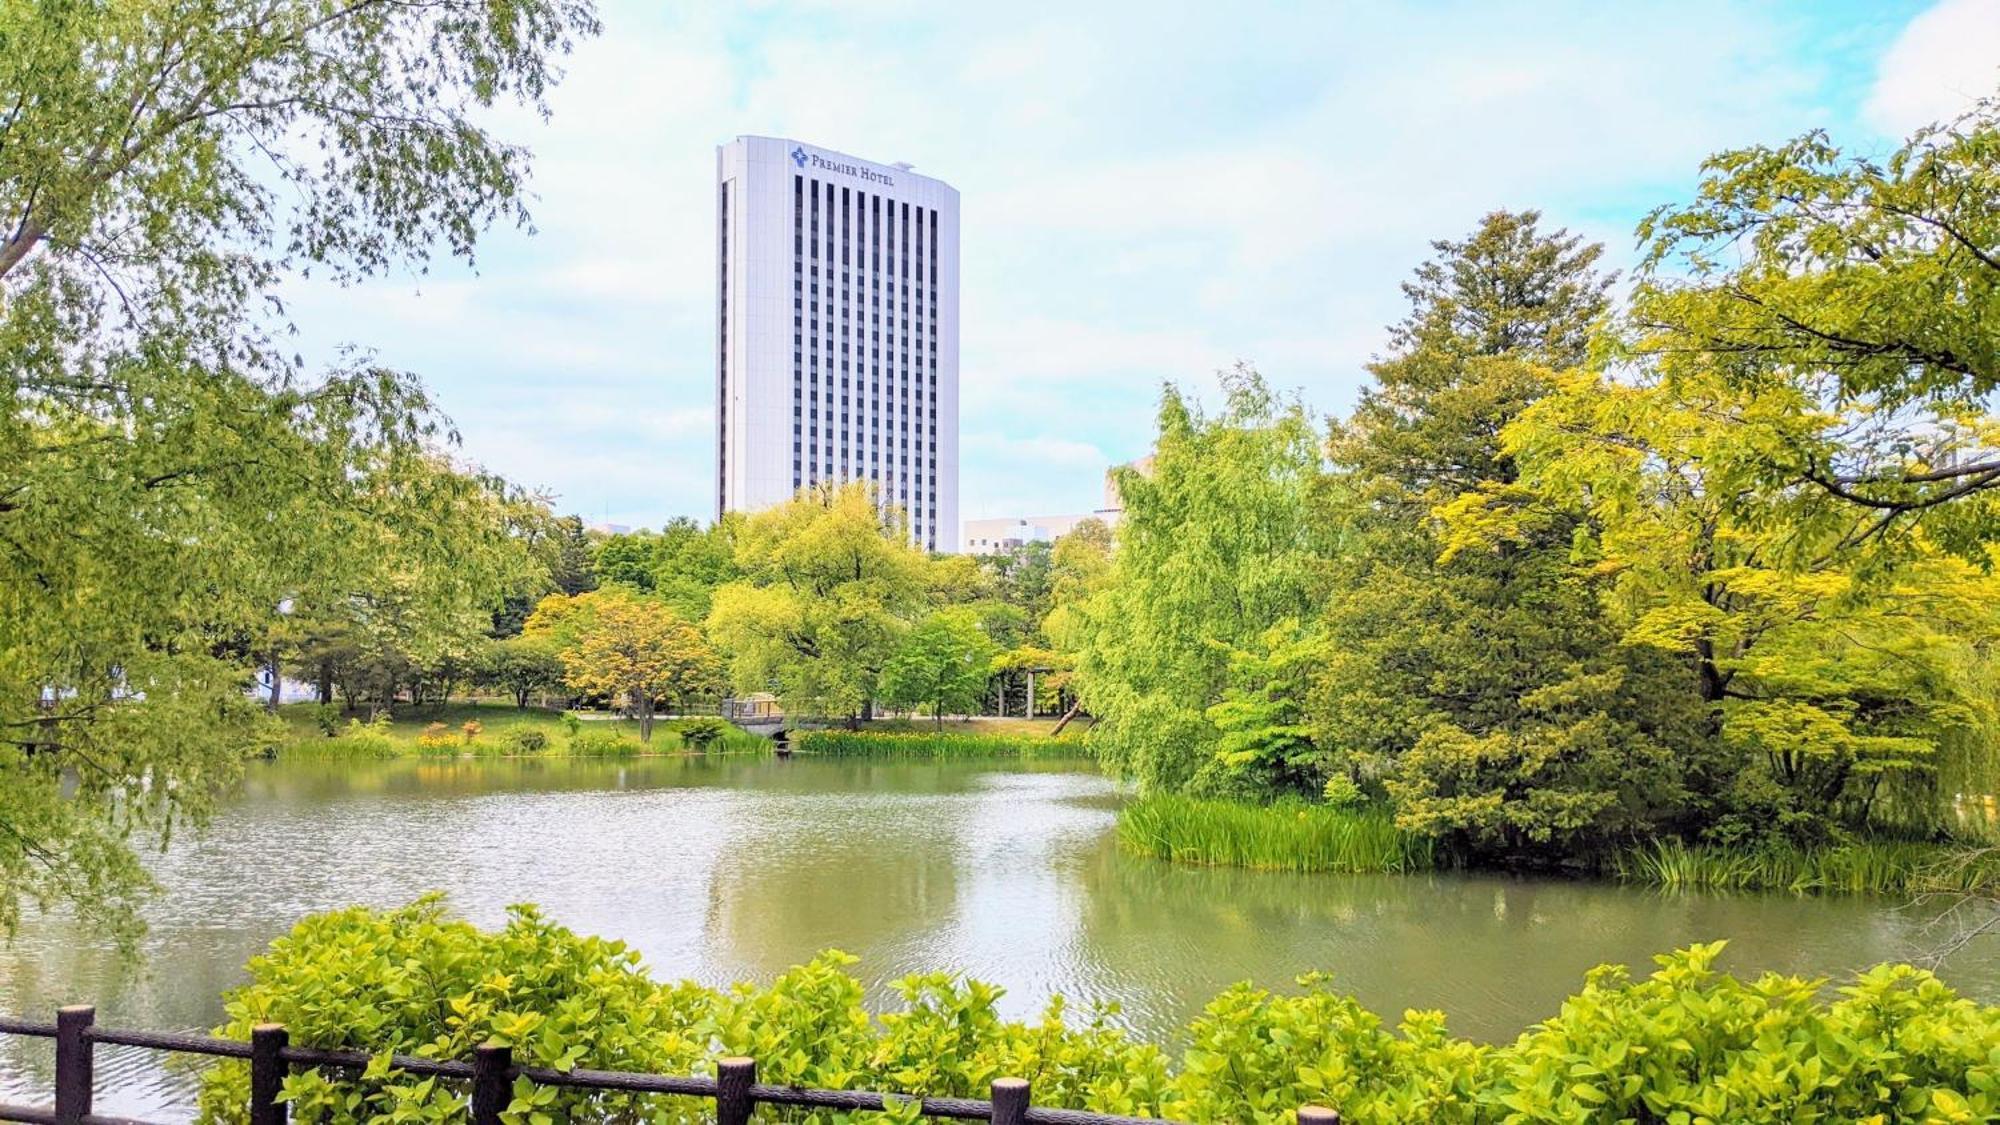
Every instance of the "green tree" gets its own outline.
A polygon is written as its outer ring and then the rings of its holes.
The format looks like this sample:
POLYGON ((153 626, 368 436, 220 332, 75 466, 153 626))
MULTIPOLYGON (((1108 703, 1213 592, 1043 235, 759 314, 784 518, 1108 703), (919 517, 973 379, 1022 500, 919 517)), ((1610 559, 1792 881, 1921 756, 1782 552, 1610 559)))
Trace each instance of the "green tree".
POLYGON ((883 669, 880 687, 882 702, 889 707, 906 710, 928 708, 941 728, 945 713, 968 713, 978 708, 991 672, 997 648, 974 613, 965 609, 948 609, 933 614, 909 632, 883 669))
POLYGON ((1675 675, 1672 663, 1622 648, 1600 601, 1603 576, 1571 554, 1582 513, 1517 486, 1519 471, 1498 437, 1505 426, 1549 390, 1557 372, 1585 361, 1591 333, 1605 317, 1610 276, 1597 269, 1600 248, 1564 231, 1543 232, 1536 212, 1490 214, 1469 239, 1434 243, 1438 254, 1405 289, 1413 308, 1390 335, 1399 349, 1370 367, 1376 381, 1329 442, 1338 476, 1318 495, 1327 518, 1342 530, 1346 548, 1330 564, 1333 589, 1324 618, 1328 658, 1316 677, 1311 721, 1337 787, 1371 791, 1393 801, 1402 822, 1485 854, 1577 851, 1650 828, 1682 806, 1684 715, 1651 702, 1654 677, 1675 675), (1513 489, 1521 498, 1519 534, 1501 546, 1450 551, 1437 512, 1461 495, 1481 489, 1513 489))
POLYGON ((1986 547, 2000 530, 2000 437, 1984 410, 2000 383, 2000 292, 2000 99, 1987 99, 1958 120, 1923 129, 1884 159, 1850 155, 1818 131, 1778 146, 1741 149, 1713 156, 1693 203, 1659 210, 1641 228, 1649 273, 1634 298, 1630 351, 1660 361, 1664 373, 1692 356, 1738 391, 1782 390, 1821 412, 1819 427, 1800 427, 1758 452, 1759 494, 1790 492, 1789 520, 1803 532, 1846 534, 1857 506, 1873 517, 1863 533, 1908 543, 1908 529, 1921 523, 1926 538, 1983 565, 1986 547))
POLYGON ((1098 719, 1090 734, 1102 762, 1153 789, 1187 785, 1210 756, 1218 733, 1204 715, 1228 686, 1230 648, 1248 645, 1280 620, 1307 618, 1319 602, 1318 574, 1330 543, 1308 511, 1307 496, 1321 481, 1320 437, 1302 406, 1273 394, 1258 374, 1243 367, 1223 378, 1228 400, 1222 411, 1210 417, 1170 386, 1162 399, 1156 454, 1150 471, 1121 470, 1117 483, 1126 505, 1116 553, 1088 601, 1067 607, 1062 632, 1077 654, 1074 683, 1084 706, 1098 719))
MULTIPOLYGON (((1767 489, 1765 452, 1827 423, 1806 392, 1775 385, 1748 391, 1723 374, 1700 375, 1693 358, 1674 359, 1672 375, 1655 372, 1615 382, 1580 372, 1510 425, 1505 436, 1533 489, 1588 505, 1592 523, 1576 547, 1613 580, 1606 592, 1626 643, 1668 654, 1693 671, 1680 690, 1699 709, 1705 740, 1730 754, 1728 803, 1711 827, 1730 835, 1779 831, 1810 838, 1842 824, 1863 825, 1880 812, 1911 812, 1913 793, 1930 791, 1938 750, 1958 731, 1980 731, 1974 742, 1989 744, 1995 734, 1994 677, 1985 654, 2000 637, 2000 587, 1987 567, 1967 563, 1917 533, 1908 541, 1884 546, 1873 532, 1879 516, 1848 505, 1846 534, 1823 535, 1823 511, 1800 527, 1794 492, 1767 489)), ((1515 491, 1495 488, 1461 498, 1446 515, 1467 542, 1505 543, 1517 521, 1515 491)), ((1925 830, 1940 825, 1944 808, 1934 792, 1915 812, 1925 830)), ((1846 424, 1865 426, 1867 411, 1856 407, 1846 424)))
POLYGON ((744 577, 717 589, 708 621, 709 633, 729 660, 732 680, 739 691, 777 693, 789 715, 860 717, 878 693, 879 677, 904 634, 928 606, 932 567, 929 558, 909 545, 902 527, 886 521, 867 484, 809 489, 789 502, 746 519, 737 535, 737 564, 744 577))
POLYGON ((525 709, 532 695, 562 687, 565 670, 559 652, 547 638, 522 635, 494 641, 485 652, 480 671, 482 682, 505 691, 513 697, 518 708, 525 709))
POLYGON ((721 660, 698 629, 661 602, 615 588, 579 595, 558 650, 567 683, 582 694, 621 697, 639 723, 641 742, 649 742, 658 703, 664 701, 670 707, 718 690, 722 682, 721 660))
POLYGON ((557 54, 596 26, 588 5, 570 0, 510 0, 471 8, 294 0, 216 7, 148 1, 111 5, 32 0, 0 6, 0 84, 13 108, 0 119, 0 456, 0 887, 0 928, 14 925, 22 901, 70 901, 129 935, 143 875, 128 846, 204 814, 265 730, 243 694, 249 676, 237 640, 269 638, 286 599, 330 599, 388 568, 419 574, 429 594, 480 602, 500 593, 487 560, 507 536, 490 515, 494 483, 450 470, 437 459, 452 435, 413 379, 356 356, 313 378, 281 347, 285 326, 271 317, 281 279, 304 270, 341 281, 470 251, 491 221, 521 219, 526 152, 493 139, 476 120, 494 103, 539 105, 557 54))

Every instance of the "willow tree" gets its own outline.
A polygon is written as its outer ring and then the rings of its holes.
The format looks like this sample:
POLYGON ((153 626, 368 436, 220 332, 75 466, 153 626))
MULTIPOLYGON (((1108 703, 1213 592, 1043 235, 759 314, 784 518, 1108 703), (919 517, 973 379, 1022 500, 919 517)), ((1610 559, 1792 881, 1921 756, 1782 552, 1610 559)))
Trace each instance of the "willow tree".
POLYGON ((73 902, 129 935, 143 876, 129 846, 201 817, 261 730, 244 697, 247 662, 292 598, 331 602, 395 574, 440 602, 491 596, 509 537, 504 496, 493 482, 452 470, 443 458, 453 435, 414 379, 357 358, 312 374, 286 349, 279 283, 302 272, 347 282, 440 256, 469 257, 479 233, 495 221, 520 222, 527 153, 492 138, 477 120, 494 103, 540 105, 558 55, 596 23, 581 0, 395 5, 357 0, 145 0, 116 4, 23 0, 0 7, 0 378, 9 405, 0 418, 0 887, 0 927, 15 924, 22 900, 73 902))
POLYGON ((858 482, 842 486, 816 486, 783 505, 747 518, 738 529, 736 563, 743 577, 716 589, 707 631, 727 659, 731 678, 737 690, 778 694, 788 715, 861 718, 877 696, 880 676, 909 628, 929 608, 932 561, 909 543, 901 520, 885 519, 870 485, 858 482))
POLYGON ((1262 781, 1240 777, 1218 754, 1220 733, 1207 714, 1231 685, 1231 651, 1258 644, 1280 621, 1309 618, 1318 604, 1320 564, 1328 548, 1322 527, 1309 516, 1307 498, 1322 472, 1319 432, 1301 405, 1275 394, 1255 372, 1242 368, 1224 377, 1225 404, 1211 415, 1172 386, 1163 395, 1151 468, 1118 470, 1117 486, 1125 503, 1116 552, 1086 601, 1064 606, 1060 632, 1076 654, 1075 690, 1096 721, 1090 734, 1103 762, 1153 788, 1235 788, 1262 781))

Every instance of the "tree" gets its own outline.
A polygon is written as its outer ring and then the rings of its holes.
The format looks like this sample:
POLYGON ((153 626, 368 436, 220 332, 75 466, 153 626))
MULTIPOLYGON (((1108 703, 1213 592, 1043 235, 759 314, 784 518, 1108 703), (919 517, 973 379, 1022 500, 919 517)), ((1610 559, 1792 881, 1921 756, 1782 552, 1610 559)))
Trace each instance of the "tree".
POLYGON ((514 699, 518 708, 525 709, 531 696, 560 687, 563 683, 565 668, 558 650, 546 638, 522 635, 491 642, 484 655, 480 673, 483 683, 507 691, 514 699))
POLYGON ((1484 855, 1577 852, 1650 829, 1685 804, 1679 757, 1686 716, 1649 701, 1676 693, 1651 691, 1654 677, 1675 675, 1671 663, 1620 647, 1600 600, 1603 578, 1570 551, 1584 515, 1570 506, 1517 485, 1519 470, 1499 439, 1505 426, 1547 393, 1557 373, 1587 359, 1590 334, 1607 313, 1609 276, 1595 268, 1601 250, 1564 231, 1542 232, 1536 212, 1489 214, 1470 239, 1434 243, 1440 256, 1417 270, 1410 314, 1390 333, 1399 350, 1370 366, 1375 379, 1351 418, 1335 428, 1329 448, 1338 476, 1317 496, 1322 513, 1343 532, 1345 549, 1329 561, 1333 594, 1324 613, 1327 658, 1315 676, 1310 722, 1335 788, 1369 792, 1392 801, 1402 822, 1484 855), (1521 499, 1519 534, 1500 546, 1452 550, 1437 513, 1463 494, 1508 488, 1521 499))
POLYGON ((746 692, 774 691, 790 715, 860 717, 877 694, 880 674, 913 621, 927 609, 931 561, 909 544, 901 526, 885 522, 868 485, 820 486, 744 521, 737 538, 737 564, 745 577, 716 590, 707 629, 728 658, 735 687, 746 692))
POLYGON ((1873 517, 1861 533, 1888 538, 1921 523, 1929 540, 1983 565, 1985 548, 2000 528, 2000 437, 1981 407, 2000 386, 2000 203, 2000 99, 1987 99, 1957 121, 1922 129, 1883 161, 1843 153, 1820 131, 1778 146, 1727 151, 1711 158, 1694 203, 1658 210, 1639 230, 1648 245, 1646 282, 1635 295, 1629 350, 1670 370, 1675 361, 1697 356, 1709 374, 1751 394, 1773 387, 1803 397, 1823 422, 1758 451, 1761 489, 1792 491, 1794 523, 1846 526, 1857 506, 1873 517))
MULTIPOLYGON (((1848 506, 1846 532, 1826 534, 1823 510, 1800 526, 1795 492, 1766 488, 1764 452, 1827 424, 1823 414, 1802 391, 1774 384, 1750 391, 1721 373, 1702 376, 1692 359, 1675 360, 1671 375, 1655 372, 1618 384, 1580 372, 1510 425, 1505 440, 1523 465, 1525 485, 1588 505, 1592 521, 1575 548, 1613 580, 1606 593, 1626 643, 1668 654, 1694 671, 1681 690, 1697 705, 1706 741, 1729 754, 1727 805, 1707 828, 1725 835, 1785 834, 1806 839, 1892 811, 1928 830, 1941 824, 1943 809, 1930 784, 1939 751, 1958 731, 1981 731, 1974 743, 1990 742, 1995 731, 1992 675, 1985 654, 2000 637, 2000 587, 1989 570, 1946 553, 1918 530, 1888 546, 1870 531, 1879 517, 1848 506)), ((1507 489, 1491 489, 1462 498, 1447 516, 1470 542, 1491 543, 1512 537, 1517 502, 1507 489)))
POLYGON ((715 588, 740 576, 734 561, 735 535, 742 516, 731 512, 715 524, 705 528, 685 517, 675 517, 658 533, 645 531, 607 536, 599 543, 594 562, 605 581, 619 583, 646 592, 655 592, 690 620, 706 618, 715 588))
POLYGON ((940 728, 946 713, 966 713, 978 708, 991 672, 997 648, 972 611, 951 608, 933 614, 908 633, 885 666, 881 678, 881 697, 886 706, 906 710, 929 708, 940 728))
POLYGON ((579 595, 571 636, 558 650, 567 683, 581 693, 622 697, 639 723, 641 742, 649 742, 658 700, 672 706, 721 688, 721 660, 699 631, 660 601, 618 591, 607 590, 579 595))
POLYGON ((473 602, 497 595, 486 554, 507 538, 489 514, 497 486, 441 463, 452 435, 413 379, 355 355, 314 379, 281 347, 284 325, 271 317, 281 278, 306 270, 346 281, 445 253, 466 258, 490 221, 521 218, 526 153, 489 137, 474 118, 498 101, 539 105, 557 53, 596 26, 587 4, 564 0, 445 7, 286 0, 225 5, 26 3, 0 5, 0 83, 13 107, 0 121, 0 471, 0 886, 0 927, 12 928, 23 900, 72 902, 129 937, 143 876, 128 846, 204 815, 266 729, 244 706, 247 671, 237 639, 270 637, 284 600, 345 590, 386 568, 425 573, 428 591, 473 602))
POLYGON ((1102 762, 1152 788, 1179 788, 1190 782, 1211 754, 1218 733, 1204 715, 1228 684, 1228 653, 1286 618, 1305 619, 1319 603, 1321 563, 1331 545, 1305 503, 1321 478, 1320 438, 1302 406, 1273 394, 1256 372, 1241 368, 1225 376, 1226 406, 1211 418, 1171 386, 1162 397, 1156 452, 1150 472, 1120 469, 1117 483, 1126 504, 1117 551, 1089 600, 1069 608, 1063 631, 1077 656, 1074 684, 1083 704, 1098 720, 1091 732, 1102 762))

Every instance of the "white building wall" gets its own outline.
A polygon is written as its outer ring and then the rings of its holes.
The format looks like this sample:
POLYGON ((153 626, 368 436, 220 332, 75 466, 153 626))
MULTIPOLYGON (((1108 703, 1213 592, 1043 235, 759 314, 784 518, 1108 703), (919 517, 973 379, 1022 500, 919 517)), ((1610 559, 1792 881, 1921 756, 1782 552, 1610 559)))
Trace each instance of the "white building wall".
POLYGON ((958 539, 958 194, 951 186, 898 166, 887 166, 787 139, 743 136, 718 148, 717 509, 753 511, 779 503, 812 484, 865 479, 876 482, 884 500, 910 516, 913 542, 932 550, 954 550, 958 539), (814 192, 819 205, 817 239, 812 234, 814 192), (935 268, 929 218, 935 214, 935 268))

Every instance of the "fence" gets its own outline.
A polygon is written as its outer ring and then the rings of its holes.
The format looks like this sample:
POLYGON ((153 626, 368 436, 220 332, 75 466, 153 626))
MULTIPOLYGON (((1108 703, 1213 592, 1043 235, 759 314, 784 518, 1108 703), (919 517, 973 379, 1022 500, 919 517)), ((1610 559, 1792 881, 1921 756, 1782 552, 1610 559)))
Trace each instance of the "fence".
MULTIPOLYGON (((0 1103, 0 1121, 79 1125, 152 1125, 144 1121, 93 1114, 94 1048, 98 1043, 250 1061, 249 1115, 250 1125, 285 1125, 288 1109, 279 1097, 284 1079, 294 1067, 364 1070, 374 1057, 368 1053, 291 1046, 284 1026, 270 1023, 256 1027, 249 1042, 192 1034, 98 1028, 92 1006, 63 1007, 52 1024, 0 1017, 0 1033, 54 1039, 56 1051, 55 1098, 51 1108, 0 1103)), ((513 1065, 510 1047, 490 1045, 476 1048, 471 1063, 396 1055, 392 1063, 403 1072, 468 1083, 471 1125, 500 1125, 517 1077, 554 1087, 705 1098, 714 1101, 716 1125, 747 1125, 757 1105, 808 1107, 848 1112, 880 1110, 910 1099, 873 1092, 822 1090, 757 1083, 755 1061, 745 1058, 720 1059, 715 1077, 679 1077, 578 1069, 566 1071, 513 1065)), ((1031 1106, 1030 1083, 1013 1077, 994 1080, 989 1100, 922 1098, 922 1117, 986 1121, 1003 1125, 1175 1125, 1171 1122, 1031 1106)), ((1337 1112, 1306 1106, 1298 1111, 1298 1125, 1339 1125, 1337 1112)))

